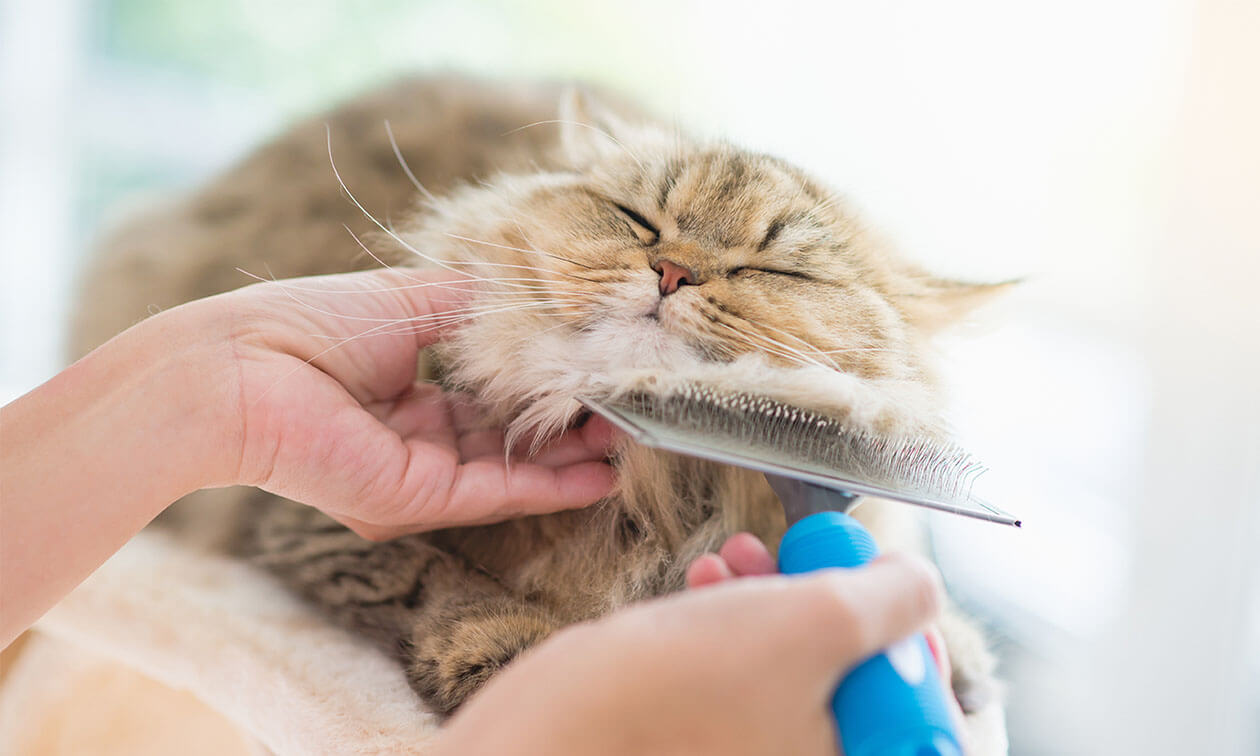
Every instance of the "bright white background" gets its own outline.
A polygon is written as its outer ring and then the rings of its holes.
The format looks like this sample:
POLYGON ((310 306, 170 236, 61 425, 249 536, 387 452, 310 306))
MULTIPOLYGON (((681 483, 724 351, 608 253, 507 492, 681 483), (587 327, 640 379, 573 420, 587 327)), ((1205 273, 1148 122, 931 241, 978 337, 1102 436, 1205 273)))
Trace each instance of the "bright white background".
POLYGON ((61 366, 61 331, 78 265, 101 223, 127 206, 205 177, 286 121, 397 72, 445 67, 503 76, 581 77, 624 89, 700 134, 721 136, 793 159, 849 194, 911 255, 941 272, 992 280, 1024 276, 1026 285, 941 346, 955 424, 963 441, 992 466, 985 492, 1027 522, 1023 532, 933 516, 934 544, 954 595, 987 622, 1004 653, 1014 753, 1260 753, 1260 439, 1260 314, 1255 302, 1260 273, 1260 105, 1260 3, 1217 0, 1121 0, 1012 3, 999 0, 751 3, 650 0, 630 5, 551 0, 524 5, 500 0, 372 3, 112 0, 0 1, 0 398, 7 402, 61 366))

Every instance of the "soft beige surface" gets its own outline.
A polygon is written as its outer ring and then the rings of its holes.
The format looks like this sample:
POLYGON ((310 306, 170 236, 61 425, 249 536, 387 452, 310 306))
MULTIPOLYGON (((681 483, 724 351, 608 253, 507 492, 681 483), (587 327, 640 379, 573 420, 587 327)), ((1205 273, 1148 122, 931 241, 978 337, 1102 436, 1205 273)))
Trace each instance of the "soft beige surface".
MULTIPOLYGON (((180 550, 158 533, 142 533, 38 623, 41 636, 30 642, 6 682, 0 709, 0 753, 55 753, 56 739, 71 733, 97 738, 101 748, 123 746, 134 731, 126 725, 137 709, 168 720, 161 729, 199 748, 219 746, 206 753, 248 753, 252 738, 277 754, 333 754, 420 753, 437 728, 407 686, 398 665, 383 654, 333 628, 260 572, 235 562, 180 550), (233 734, 193 699, 166 690, 143 677, 192 694, 253 738, 233 734), (93 710, 93 720, 77 718, 75 706, 93 710)), ((182 755, 203 752, 181 746, 182 755)))
POLYGON ((0 701, 0 752, 10 756, 161 756, 177 753, 181 756, 264 756, 267 750, 229 721, 189 693, 173 690, 136 672, 133 668, 87 651, 68 642, 42 634, 33 634, 17 660, 0 701))

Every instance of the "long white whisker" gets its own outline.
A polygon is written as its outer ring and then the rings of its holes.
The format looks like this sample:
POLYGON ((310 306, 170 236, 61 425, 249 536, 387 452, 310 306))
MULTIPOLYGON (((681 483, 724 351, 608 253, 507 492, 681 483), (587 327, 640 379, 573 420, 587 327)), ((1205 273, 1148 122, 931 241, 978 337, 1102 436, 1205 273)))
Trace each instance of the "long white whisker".
POLYGON ((284 375, 278 378, 251 403, 251 407, 257 405, 264 398, 278 385, 285 380, 316 360, 335 349, 355 339, 360 338, 389 327, 394 324, 384 323, 367 330, 354 337, 346 339, 323 350, 303 361, 303 365, 297 366, 284 375))
MULTIPOLYGON (((342 224, 344 229, 348 232, 360 249, 380 265, 385 268, 395 272, 407 279, 419 283, 424 283, 423 279, 417 278, 386 263, 369 248, 364 243, 356 233, 346 224, 342 224)), ((375 218, 371 219, 375 222, 375 218)))
MULTIPOLYGON (((533 242, 525 231, 518 217, 513 216, 512 221, 517 231, 529 246, 529 252, 541 254, 590 270, 598 270, 593 266, 589 266, 572 259, 557 254, 553 252, 541 250, 537 244, 533 242)), ((528 250, 518 250, 524 252, 528 250)))
MULTIPOLYGON (((794 334, 762 322, 749 320, 752 323, 757 327, 769 329, 793 339, 805 345, 812 353, 823 354, 819 349, 804 339, 794 334)), ((834 369, 839 370, 839 366, 832 360, 824 355, 824 358, 834 369)), ((783 348, 792 348, 787 345, 783 344, 783 348)))
MULTIPOLYGON (((466 292, 470 289, 465 285, 455 285, 459 282, 442 281, 407 284, 397 286, 355 289, 331 289, 320 287, 304 287, 289 283, 284 279, 277 279, 273 273, 271 278, 259 275, 238 267, 235 270, 259 282, 272 283, 298 291, 328 294, 346 294, 379 293, 426 288, 437 288, 455 291, 466 292)), ((489 290, 483 290, 477 295, 507 296, 528 295, 524 292, 505 292, 489 290)), ((506 277, 498 279, 484 279, 488 281, 535 281, 539 279, 506 277)))
POLYGON ((792 333, 758 321, 749 321, 760 327, 769 328, 775 331, 791 338, 803 344, 813 353, 821 355, 840 354, 858 352, 893 352, 895 350, 884 347, 876 347, 872 346, 860 347, 849 347, 832 350, 823 350, 818 348, 804 339, 792 333))
MULTIPOLYGON (((484 313, 475 313, 457 318, 439 322, 421 323, 406 323, 398 325, 394 330, 383 331, 371 335, 413 335, 440 328, 448 328, 469 321, 486 314, 495 314, 499 311, 493 311, 484 313)), ((532 317, 564 317, 566 313, 542 311, 535 311, 530 313, 532 317)), ((536 333, 545 333, 549 328, 536 333)), ((330 338, 338 338, 334 336, 330 338)))
POLYGON ((426 188, 418 180, 406 161, 403 156, 393 133, 389 120, 387 118, 384 122, 384 127, 393 151, 400 165, 409 179, 416 189, 424 195, 432 205, 437 206, 437 201, 434 195, 426 188))
MULTIPOLYGON (((405 248, 419 257, 447 270, 474 278, 480 278, 451 267, 441 260, 434 258, 419 251, 405 241, 394 231, 383 224, 374 216, 368 212, 349 189, 339 172, 334 160, 331 141, 331 127, 326 124, 326 137, 330 166, 339 185, 354 205, 363 213, 365 217, 405 248)), ((373 259, 380 259, 372 255, 373 259)), ((513 284, 501 284, 509 286, 513 284)))
POLYGON ((306 309, 339 319, 366 322, 382 322, 391 324, 412 323, 441 320, 467 314, 482 314, 492 311, 498 312, 519 309, 550 307, 560 304, 569 304, 569 302, 553 301, 527 300, 506 303, 501 301, 451 309, 408 318, 385 318, 349 315, 323 309, 301 299, 281 285, 281 290, 291 299, 306 309))
MULTIPOLYGON (((830 364, 825 364, 820 360, 811 356, 792 346, 767 335, 768 334, 755 332, 750 335, 767 342, 778 348, 791 354, 797 355, 802 360, 820 367, 830 368, 839 371, 838 365, 830 364)), ((764 324, 753 323, 754 326, 761 326, 764 324)))
MULTIPOLYGON (((540 278, 512 277, 491 277, 477 276, 467 272, 448 268, 448 269, 481 282, 490 283, 517 282, 528 282, 552 284, 552 280, 540 278)), ((360 248, 374 260, 383 266, 417 282, 423 280, 408 275, 395 266, 390 266, 373 253, 351 229, 343 224, 360 248)), ((549 272, 544 269, 518 265, 496 263, 485 261, 446 261, 451 265, 481 265, 517 268, 536 271, 545 273, 549 272)), ((509 284, 516 288, 521 288, 537 292, 538 287, 519 284, 509 284)))
MULTIPOLYGON (((506 250, 519 252, 527 254, 535 253, 540 254, 571 263, 592 271, 596 268, 578 263, 559 256, 537 250, 530 250, 472 238, 449 232, 445 232, 446 236, 470 243, 488 246, 506 250)), ((491 262, 460 262, 452 261, 452 264, 467 264, 500 265, 507 267, 521 268, 551 273, 552 272, 575 279, 598 283, 578 275, 562 271, 553 271, 533 266, 528 266, 491 262)))
POLYGON ((760 333, 749 334, 721 321, 715 321, 720 325, 726 328, 735 334, 745 342, 759 351, 780 356, 800 364, 808 364, 825 368, 829 367, 800 352, 784 345, 760 333), (754 336, 764 341, 769 342, 771 346, 760 344, 752 340, 754 336))
POLYGON ((508 131, 500 135, 505 137, 523 130, 541 125, 554 124, 566 124, 578 126, 592 130, 608 139, 627 153, 636 163, 641 170, 645 170, 644 166, 635 153, 624 144, 606 131, 593 125, 576 121, 563 119, 547 119, 524 125, 508 131))

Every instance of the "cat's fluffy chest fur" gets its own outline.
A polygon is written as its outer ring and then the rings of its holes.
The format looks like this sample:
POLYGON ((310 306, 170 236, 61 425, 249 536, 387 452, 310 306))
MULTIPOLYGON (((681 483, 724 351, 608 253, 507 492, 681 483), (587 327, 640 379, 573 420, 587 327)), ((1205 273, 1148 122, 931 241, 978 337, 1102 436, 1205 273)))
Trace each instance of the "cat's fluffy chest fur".
POLYGON ((500 576, 517 594, 538 596, 569 622, 593 617, 642 598, 683 588, 686 567, 699 555, 716 549, 731 533, 751 531, 773 546, 784 529, 781 507, 761 475, 642 448, 626 448, 619 457, 620 488, 606 500, 585 510, 533 517, 493 526, 445 531, 434 538, 436 543, 465 555, 488 572, 500 576))
MULTIPOLYGON (((192 196, 117 230, 86 277, 74 335, 76 352, 92 348, 148 312, 244 284, 234 269, 270 269, 278 277, 335 272, 377 264, 342 229, 344 223, 377 255, 395 263, 453 267, 483 279, 470 317, 438 351, 445 382, 476 397, 489 420, 508 424, 512 439, 557 432, 580 417, 575 396, 692 378, 756 389, 885 431, 936 432, 935 410, 923 343, 984 289, 934 278, 889 252, 824 188, 792 165, 723 145, 702 145, 633 115, 633 108, 588 107, 552 87, 425 79, 378 92, 295 128, 192 196), (345 201, 329 167, 324 122, 330 125, 333 156, 347 187, 381 224, 345 201), (387 118, 423 190, 411 184, 383 127, 387 118), (667 291, 660 283, 666 266, 686 270, 685 284, 667 291)), ((604 613, 625 603, 680 588, 689 561, 742 529, 775 544, 783 528, 782 512, 761 475, 628 446, 619 452, 617 494, 589 509, 370 544, 306 507, 246 490, 207 492, 191 498, 218 498, 214 508, 187 503, 164 518, 187 536, 243 555, 266 567, 341 621, 399 655, 417 692, 438 711, 450 712, 511 658, 564 624, 604 613)), ((1000 705, 984 695, 993 663, 968 625, 949 623, 967 657, 955 659, 955 688, 988 716, 989 740, 1000 741, 1000 705)), ((886 542, 907 532, 875 523, 886 542)))

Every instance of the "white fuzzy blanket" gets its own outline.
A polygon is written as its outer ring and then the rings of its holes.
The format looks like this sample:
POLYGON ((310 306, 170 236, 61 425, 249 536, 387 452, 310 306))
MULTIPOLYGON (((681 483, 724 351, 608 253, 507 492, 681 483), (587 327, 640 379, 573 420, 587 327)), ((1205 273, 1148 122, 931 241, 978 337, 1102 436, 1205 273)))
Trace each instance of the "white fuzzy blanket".
MULTIPOLYGON (((409 689, 398 664, 379 651, 332 626, 257 569, 230 560, 181 549, 163 535, 147 531, 138 536, 39 622, 37 630, 70 644, 117 660, 170 687, 190 691, 277 754, 387 754, 422 753, 437 731, 436 721, 409 689)), ((7 694, 23 695, 11 688, 21 680, 10 679, 7 694)))

